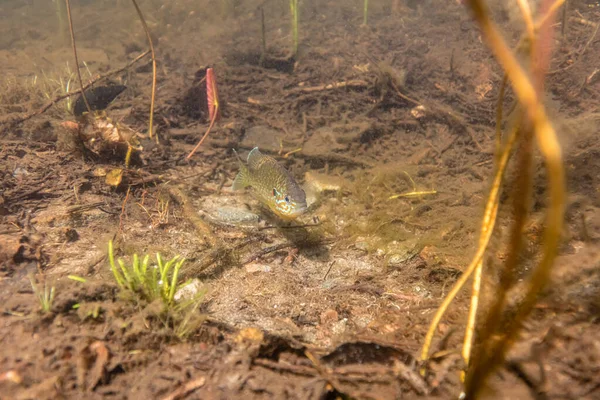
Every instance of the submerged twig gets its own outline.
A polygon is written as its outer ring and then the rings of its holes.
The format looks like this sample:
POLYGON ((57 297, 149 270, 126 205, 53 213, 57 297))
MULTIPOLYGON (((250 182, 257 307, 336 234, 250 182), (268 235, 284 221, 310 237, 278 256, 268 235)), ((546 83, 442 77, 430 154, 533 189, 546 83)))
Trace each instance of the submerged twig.
POLYGON ((298 35, 298 0, 289 0, 290 8, 291 19, 292 33, 292 57, 296 58, 298 51, 298 42, 299 44, 298 35))
POLYGON ((287 248, 295 246, 295 244, 291 242, 282 243, 264 248, 255 253, 251 255, 240 263, 244 265, 248 264, 265 255, 287 248))
MULTIPOLYGON (((151 54, 152 58, 153 75, 152 76, 152 84, 151 101, 150 108, 149 125, 148 134, 149 138, 153 138, 153 117, 155 101, 156 83, 156 61, 154 48, 151 36, 145 20, 143 16, 142 12, 137 3, 136 0, 131 0, 137 12, 141 22, 145 31, 151 54)), ((155 140, 158 144, 158 135, 155 140)))
POLYGON ((350 80, 346 81, 336 82, 328 84, 310 87, 302 87, 293 89, 288 93, 293 93, 302 92, 306 93, 322 91, 335 89, 349 87, 368 87, 368 82, 361 80, 350 80))
POLYGON ((71 39, 72 48, 74 57, 76 70, 80 87, 80 92, 87 109, 90 114, 91 112, 91 108, 89 104, 84 91, 84 87, 81 75, 78 61, 78 57, 76 47, 76 43, 74 31, 72 21, 70 4, 70 0, 65 0, 66 4, 69 27, 71 39))
POLYGON ((264 7, 263 5, 260 9, 261 13, 261 56, 260 60, 259 65, 263 66, 266 58, 266 37, 265 20, 264 11, 264 7))

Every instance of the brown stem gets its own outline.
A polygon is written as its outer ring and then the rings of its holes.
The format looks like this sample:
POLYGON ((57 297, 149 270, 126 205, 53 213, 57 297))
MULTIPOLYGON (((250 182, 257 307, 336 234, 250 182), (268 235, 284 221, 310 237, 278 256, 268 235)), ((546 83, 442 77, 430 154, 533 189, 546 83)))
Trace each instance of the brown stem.
POLYGON ((84 92, 83 82, 81 76, 78 60, 78 56, 77 54, 75 36, 72 21, 70 4, 70 0, 65 0, 66 4, 69 25, 71 40, 72 48, 74 56, 76 69, 79 83, 80 87, 80 92, 89 113, 91 113, 91 108, 84 92))
MULTIPOLYGON (((137 12, 146 34, 152 58, 153 75, 152 80, 152 88, 150 109, 149 126, 148 135, 151 139, 153 136, 153 117, 155 100, 156 84, 156 61, 154 48, 151 36, 145 20, 136 0, 131 0, 137 12)), ((156 140, 158 144, 158 136, 156 140)))
POLYGON ((190 159, 195 153, 204 141, 208 135, 214 125, 217 116, 219 111, 217 106, 214 112, 213 117, 210 122, 210 124, 207 130, 201 139, 194 148, 188 155, 185 159, 190 159))

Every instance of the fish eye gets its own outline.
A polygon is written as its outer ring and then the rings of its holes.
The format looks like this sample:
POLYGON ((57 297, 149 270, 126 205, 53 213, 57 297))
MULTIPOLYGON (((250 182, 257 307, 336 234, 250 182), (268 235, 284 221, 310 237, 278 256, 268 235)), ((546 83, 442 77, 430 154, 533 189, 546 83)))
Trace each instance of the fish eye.
POLYGON ((278 193, 276 189, 274 187, 273 190, 273 196, 276 197, 278 196, 278 193))
POLYGON ((285 200, 288 204, 290 202, 289 198, 286 194, 285 199, 285 200))

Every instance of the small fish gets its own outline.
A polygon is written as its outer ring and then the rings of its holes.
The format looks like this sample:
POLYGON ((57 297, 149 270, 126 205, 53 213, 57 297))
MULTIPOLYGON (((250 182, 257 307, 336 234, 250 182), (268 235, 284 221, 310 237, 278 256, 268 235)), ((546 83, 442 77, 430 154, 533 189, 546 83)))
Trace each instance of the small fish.
POLYGON ((248 155, 247 164, 244 163, 238 155, 240 166, 240 170, 233 183, 232 190, 240 190, 250 186, 254 194, 277 215, 282 219, 291 220, 296 218, 307 210, 306 196, 304 190, 300 187, 290 173, 272 157, 262 154, 256 146, 248 155))

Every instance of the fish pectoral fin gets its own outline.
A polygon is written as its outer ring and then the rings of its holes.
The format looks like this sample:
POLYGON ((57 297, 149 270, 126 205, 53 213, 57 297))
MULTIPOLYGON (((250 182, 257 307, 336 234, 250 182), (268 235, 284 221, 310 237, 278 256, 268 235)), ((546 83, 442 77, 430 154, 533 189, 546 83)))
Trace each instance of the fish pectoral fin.
POLYGON ((250 186, 247 179, 247 174, 245 169, 241 169, 239 173, 236 176, 234 180, 232 185, 232 189, 233 191, 242 190, 247 187, 250 186))

